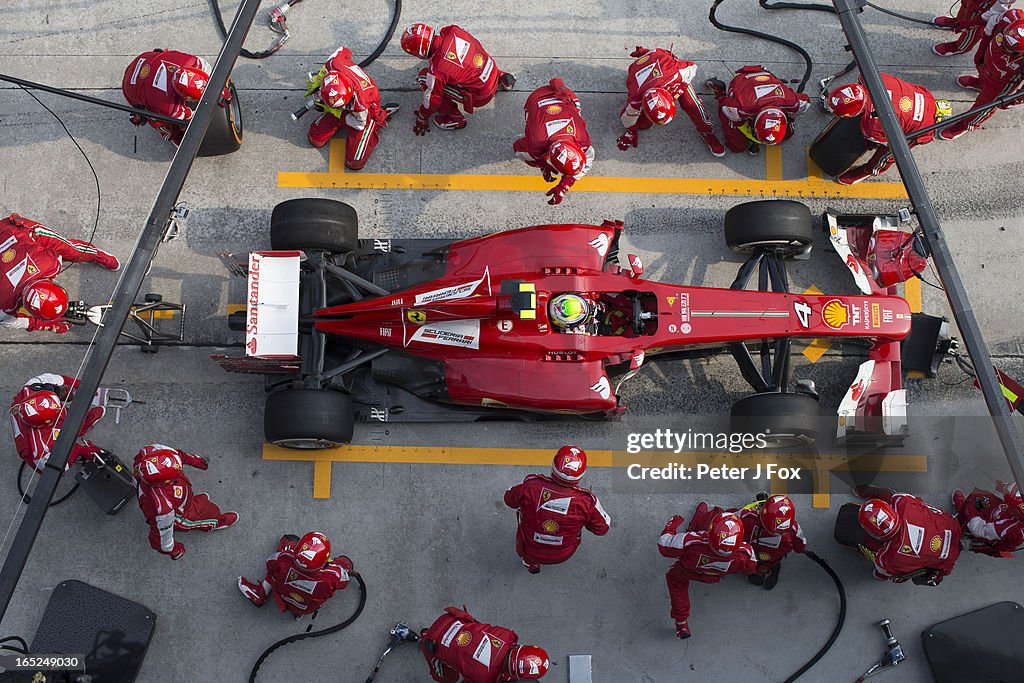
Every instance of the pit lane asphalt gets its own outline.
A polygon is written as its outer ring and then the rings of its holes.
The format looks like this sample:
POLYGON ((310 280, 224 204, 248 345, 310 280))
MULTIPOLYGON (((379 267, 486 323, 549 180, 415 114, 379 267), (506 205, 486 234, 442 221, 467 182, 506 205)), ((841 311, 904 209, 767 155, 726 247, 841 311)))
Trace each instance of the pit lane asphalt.
MULTIPOLYGON (((132 507, 109 519, 81 494, 50 514, 0 633, 32 635, 51 588, 65 578, 78 578, 146 604, 160 615, 141 681, 241 680, 263 646, 300 628, 269 608, 257 613, 235 593, 234 576, 257 573, 278 534, 321 526, 363 570, 371 591, 367 612, 339 637, 292 646, 266 663, 261 680, 286 681, 295 662, 322 667, 340 681, 362 681, 396 618, 424 626, 448 603, 466 604, 478 618, 512 626, 527 641, 548 647, 559 667, 548 678, 564 681, 567 653, 594 653, 595 681, 780 680, 814 652, 833 622, 834 602, 826 577, 801 558, 788 559, 781 585, 769 596, 737 579, 694 589, 693 640, 674 640, 655 536, 671 513, 688 514, 701 497, 732 504, 749 498, 753 483, 681 488, 631 485, 621 469, 595 470, 589 478, 615 522, 607 539, 587 539, 575 562, 528 576, 512 550, 513 517, 500 503, 500 493, 530 470, 522 467, 366 464, 334 466, 332 499, 311 500, 311 465, 260 460, 262 397, 258 379, 221 373, 206 357, 215 347, 239 341, 223 324, 227 305, 241 300, 241 282, 226 275, 215 253, 265 247, 270 210, 278 201, 307 195, 344 199, 360 210, 364 236, 468 236, 487 231, 555 221, 626 220, 626 244, 646 260, 649 278, 727 287, 739 263, 721 242, 721 218, 738 197, 571 194, 562 207, 548 207, 539 193, 283 190, 276 186, 277 171, 325 171, 327 156, 304 145, 305 128, 287 118, 300 101, 303 75, 341 43, 365 55, 384 32, 386 7, 344 7, 310 0, 289 15, 294 37, 277 56, 259 63, 241 60, 234 73, 244 107, 246 143, 234 156, 197 161, 183 195, 196 211, 183 238, 160 249, 147 289, 188 304, 188 346, 149 357, 127 348, 116 353, 104 384, 127 386, 145 403, 96 428, 96 440, 129 459, 140 445, 160 440, 210 455, 211 471, 193 476, 196 487, 244 516, 237 528, 208 536, 186 535, 187 556, 175 564, 149 550, 140 514, 132 507)), ((758 61, 786 77, 797 78, 803 67, 780 48, 717 32, 706 22, 707 3, 585 1, 561 7, 527 0, 514 18, 484 2, 460 3, 457 15, 438 2, 407 2, 401 25, 421 19, 463 25, 481 38, 502 67, 519 75, 518 87, 475 115, 465 131, 415 138, 409 128, 418 96, 410 87, 417 64, 393 43, 370 72, 402 110, 366 169, 373 172, 527 173, 508 153, 521 131, 521 106, 530 90, 558 74, 580 93, 598 155, 594 173, 619 176, 764 178, 764 157, 711 158, 686 119, 644 135, 640 149, 621 154, 614 146, 626 67, 633 44, 668 46, 698 62, 698 81, 758 61)), ((915 150, 988 341, 1004 369, 1021 374, 1020 288, 1019 111, 1005 111, 972 136, 915 150)), ((123 66, 141 51, 163 45, 214 57, 220 42, 206 3, 149 2, 36 3, 10 8, 0 51, 4 72, 116 100, 123 66)), ((873 622, 888 616, 911 658, 895 675, 902 681, 929 680, 916 633, 939 620, 1004 599, 1021 600, 1018 563, 965 555, 939 589, 875 584, 864 561, 831 542, 832 514, 812 509, 808 487, 793 487, 802 522, 816 551, 834 562, 852 597, 847 629, 833 651, 805 680, 851 680, 879 656, 883 644, 873 622)), ((593 448, 621 448, 629 431, 710 426, 745 389, 730 360, 651 367, 622 387, 631 411, 620 423, 365 427, 356 431, 359 443, 553 447, 565 440, 593 448)), ((64 132, 22 92, 0 88, 0 208, 31 216, 70 236, 86 238, 93 221, 92 179, 64 132)), ((129 127, 123 114, 42 96, 65 120, 98 168, 104 193, 97 243, 126 258, 143 224, 172 153, 152 130, 129 127)), ((914 436, 906 450, 929 455, 929 474, 879 477, 943 505, 951 484, 984 485, 1007 470, 983 423, 981 398, 948 367, 938 381, 910 381, 914 436)), ((952 80, 969 70, 970 58, 938 59, 927 48, 947 35, 868 12, 864 16, 883 66, 965 107, 970 99, 952 80)), ((846 63, 837 21, 821 13, 767 12, 734 0, 723 5, 721 18, 774 31, 803 43, 819 61, 810 85, 846 63)), ((3 333, 3 395, 13 395, 24 379, 41 370, 74 373, 88 337, 79 330, 66 337, 3 333)), ((853 285, 822 239, 811 260, 790 269, 793 286, 849 293, 853 285)), ((801 362, 793 374, 816 380, 827 409, 834 409, 860 361, 835 351, 814 366, 801 362)), ((827 118, 817 111, 807 115, 784 153, 784 178, 804 178, 804 150, 827 118)), ((72 291, 97 302, 112 288, 114 275, 78 265, 61 278, 72 291)), ((410 649, 390 655, 379 681, 425 681, 422 660, 410 649)), ((811 210, 893 211, 900 202, 813 199, 811 210)), ((323 610, 317 627, 343 619, 356 599, 347 593, 323 610)), ((941 292, 924 287, 924 311, 948 316, 941 292)), ((941 2, 889 5, 927 17, 945 10, 941 2)), ((12 481, 0 501, 4 528, 18 506, 12 481)), ((261 49, 274 35, 261 25, 250 33, 249 49, 261 49)), ((838 476, 832 478, 832 510, 847 499, 838 476)), ((8 480, 17 470, 13 444, 6 443, 8 480)))

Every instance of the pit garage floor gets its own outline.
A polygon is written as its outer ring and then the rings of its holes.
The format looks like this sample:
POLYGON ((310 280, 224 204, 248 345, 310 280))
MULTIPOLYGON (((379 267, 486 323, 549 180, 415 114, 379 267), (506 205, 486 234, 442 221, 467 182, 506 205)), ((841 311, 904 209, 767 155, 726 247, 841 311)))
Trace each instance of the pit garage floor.
MULTIPOLYGON (((211 469, 192 476, 195 487, 242 516, 235 529, 184 538, 189 553, 176 564, 148 548, 145 523, 134 506, 109 519, 81 493, 49 514, 0 633, 32 636, 53 586, 73 577, 143 603, 158 614, 157 630, 139 681, 243 681, 262 648, 305 627, 268 607, 255 611, 233 587, 238 574, 256 575, 280 534, 320 528, 354 561, 370 587, 365 614, 344 633, 287 647, 265 663, 259 680, 364 681, 395 620, 424 627, 448 604, 465 605, 480 619, 514 627, 523 640, 545 645, 557 665, 547 680, 566 681, 568 654, 593 654, 594 682, 781 681, 813 654, 833 626, 838 603, 826 575, 804 558, 788 559, 778 588, 767 594, 737 578, 693 589, 693 639, 680 643, 673 634, 656 535, 672 513, 689 515, 698 500, 743 505, 765 482, 638 483, 627 478, 625 446, 631 432, 712 428, 747 389, 729 358, 651 366, 622 388, 630 411, 617 423, 430 425, 377 424, 358 427, 359 462, 282 460, 262 443, 262 390, 259 378, 222 373, 207 356, 241 340, 225 326, 229 306, 242 302, 242 283, 224 272, 216 253, 268 247, 269 212, 276 203, 294 197, 330 197, 357 207, 363 237, 461 237, 537 223, 626 221, 625 250, 640 254, 652 279, 728 287, 738 263, 720 237, 724 211, 749 196, 802 196, 813 211, 891 212, 904 205, 896 171, 848 190, 815 178, 805 150, 828 118, 812 109, 779 153, 713 159, 685 118, 642 135, 640 148, 622 153, 614 145, 632 46, 669 46, 699 64, 697 82, 757 62, 790 79, 803 72, 793 55, 766 43, 718 32, 707 21, 707 2, 581 0, 563 5, 526 0, 509 9, 485 2, 406 1, 402 22, 458 23, 476 34, 518 85, 472 117, 466 130, 412 136, 417 62, 400 51, 396 38, 370 70, 388 99, 404 106, 362 174, 340 171, 340 145, 313 151, 288 114, 300 105, 305 75, 341 44, 367 55, 386 29, 388 3, 348 4, 308 0, 289 13, 293 38, 275 57, 259 62, 241 59, 233 74, 244 108, 245 144, 232 156, 196 161, 182 196, 195 210, 182 239, 161 247, 145 289, 188 304, 187 345, 147 356, 126 345, 114 355, 103 384, 127 387, 140 402, 94 430, 94 440, 128 459, 145 443, 164 442, 210 456, 211 469), (539 467, 537 454, 569 441, 601 454, 588 480, 614 520, 607 538, 587 538, 574 561, 530 576, 513 552, 514 515, 500 503, 503 490, 539 467), (561 207, 548 207, 525 166, 510 157, 528 93, 558 75, 579 93, 597 152, 592 191, 573 192, 561 207), (600 178, 622 178, 615 193, 600 178)), ((951 486, 986 486, 1009 473, 987 424, 981 396, 949 366, 934 380, 910 380, 912 440, 878 472, 844 473, 787 483, 812 547, 838 570, 850 598, 847 625, 835 647, 803 681, 851 681, 880 656, 884 642, 873 622, 889 617, 910 658, 888 681, 930 681, 918 634, 935 622, 1002 600, 1022 600, 1019 562, 966 554, 939 588, 875 583, 865 560, 831 541, 832 522, 854 476, 914 492, 945 507, 951 486)), ((1010 109, 956 143, 937 142, 914 150, 987 338, 1002 370, 1022 374, 1021 297, 1020 112, 1010 109)), ((37 2, 8 8, 0 56, 3 72, 116 100, 123 69, 133 56, 159 45, 216 57, 220 40, 207 1, 98 2, 37 2)), ((20 89, 0 86, 0 210, 30 216, 72 237, 89 238, 96 200, 89 170, 57 123, 20 89)), ((173 152, 152 130, 133 128, 122 113, 42 95, 78 139, 99 173, 103 203, 94 242, 125 259, 130 254, 173 152)), ((970 57, 939 59, 928 48, 947 34, 868 11, 864 20, 883 69, 928 86, 963 110, 970 100, 953 79, 970 71, 970 57)), ((721 19, 780 34, 805 46, 816 60, 809 91, 848 61, 837 20, 821 13, 769 12, 737 0, 722 5, 721 19)), ((90 337, 80 329, 64 336, 0 334, 0 395, 11 397, 28 377, 43 370, 75 374, 90 337)), ((794 344, 795 377, 816 380, 826 411, 835 409, 861 359, 833 347, 812 364, 794 344)), ((853 284, 822 239, 811 258, 789 270, 793 288, 852 293, 853 284)), ((113 274, 78 265, 61 278, 80 298, 100 302, 114 286, 113 274)), ((426 681, 424 661, 407 645, 386 659, 379 681, 426 681)), ((19 461, 9 440, 4 446, 0 525, 4 530, 21 515, 13 481, 19 461)), ((927 313, 949 315, 942 292, 924 285, 905 293, 927 313)), ((322 609, 316 628, 342 621, 357 601, 351 589, 322 609)), ((927 18, 948 9, 942 2, 887 0, 886 6, 927 18)), ((274 37, 261 22, 250 33, 249 49, 261 49, 274 37)))

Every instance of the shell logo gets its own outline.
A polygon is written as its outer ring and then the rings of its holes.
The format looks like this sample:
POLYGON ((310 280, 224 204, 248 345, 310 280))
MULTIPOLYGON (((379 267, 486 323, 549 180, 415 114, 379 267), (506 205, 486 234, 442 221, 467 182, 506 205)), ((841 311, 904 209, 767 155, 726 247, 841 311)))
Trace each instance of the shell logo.
POLYGON ((558 531, 559 525, 553 520, 545 520, 542 524, 543 530, 549 533, 553 533, 558 531))
POLYGON ((561 112, 561 107, 558 105, 549 105, 545 110, 547 114, 553 115, 557 114, 561 112))
POLYGON ((913 103, 910 97, 902 97, 899 101, 899 108, 905 113, 910 112, 913 107, 913 103))
POLYGON ((473 58, 473 63, 476 68, 482 67, 484 62, 484 58, 480 54, 476 54, 473 58))
POLYGON ((150 71, 150 67, 148 64, 144 64, 140 70, 139 75, 140 78, 145 78, 149 75, 150 71))
POLYGON ((463 631, 458 634, 456 641, 457 645, 462 646, 468 646, 472 639, 471 633, 467 631, 463 631))
POLYGON ((766 82, 770 80, 770 77, 762 74, 762 75, 757 76, 753 79, 757 82, 766 82))
POLYGON ((16 254, 14 249, 9 249, 3 253, 0 259, 4 263, 10 263, 14 259, 16 254))
POLYGON ((939 552, 942 546, 942 540, 940 536, 934 536, 930 541, 929 546, 932 552, 939 552))
POLYGON ((849 322, 850 314, 848 306, 839 300, 833 299, 826 303, 822 310, 822 318, 825 324, 829 327, 836 330, 842 329, 849 322))

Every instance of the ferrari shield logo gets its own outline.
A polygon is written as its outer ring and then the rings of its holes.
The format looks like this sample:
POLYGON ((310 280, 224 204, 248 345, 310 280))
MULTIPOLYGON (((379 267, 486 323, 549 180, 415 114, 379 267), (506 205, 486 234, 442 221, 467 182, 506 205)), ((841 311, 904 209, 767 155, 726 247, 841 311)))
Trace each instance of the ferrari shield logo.
POLYGON ((427 318, 426 312, 421 310, 414 310, 416 309, 407 311, 407 319, 411 322, 417 324, 422 324, 426 322, 427 318))

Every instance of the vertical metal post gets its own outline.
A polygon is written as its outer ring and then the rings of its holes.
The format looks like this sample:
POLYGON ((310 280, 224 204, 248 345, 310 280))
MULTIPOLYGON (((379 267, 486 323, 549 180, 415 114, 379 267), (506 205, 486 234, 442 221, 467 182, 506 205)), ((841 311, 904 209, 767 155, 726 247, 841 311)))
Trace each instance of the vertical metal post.
POLYGON ((962 338, 977 373, 977 378, 1014 478, 1024 488, 1024 437, 1011 409, 1002 393, 989 351, 922 178, 899 123, 866 37, 859 15, 865 5, 865 0, 833 0, 840 22, 882 125, 942 283, 962 338))
POLYGON ((128 316, 159 245, 170 216, 213 115, 219 111, 219 98, 241 49, 244 40, 260 5, 260 0, 243 0, 219 55, 201 100, 169 167, 148 219, 114 293, 113 304, 104 317, 104 324, 88 354, 76 395, 68 407, 61 429, 0 573, 0 620, 6 612, 57 486, 63 474, 72 448, 128 316))

